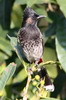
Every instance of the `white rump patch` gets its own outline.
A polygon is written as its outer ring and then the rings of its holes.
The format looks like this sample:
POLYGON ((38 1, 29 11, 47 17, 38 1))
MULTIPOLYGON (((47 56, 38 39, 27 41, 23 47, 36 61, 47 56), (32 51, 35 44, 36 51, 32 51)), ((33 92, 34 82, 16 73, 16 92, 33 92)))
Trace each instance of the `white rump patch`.
POLYGON ((55 89, 53 84, 51 85, 44 86, 44 87, 46 90, 47 91, 53 92, 54 90, 55 89))

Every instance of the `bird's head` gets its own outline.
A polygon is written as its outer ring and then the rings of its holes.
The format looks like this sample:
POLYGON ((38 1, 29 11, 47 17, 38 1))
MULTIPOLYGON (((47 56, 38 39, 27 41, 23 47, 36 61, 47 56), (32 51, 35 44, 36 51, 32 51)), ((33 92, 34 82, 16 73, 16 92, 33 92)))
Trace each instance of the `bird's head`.
POLYGON ((39 19, 45 17, 47 17, 42 15, 37 14, 34 10, 29 7, 28 7, 26 8, 25 8, 24 12, 23 21, 29 24, 36 24, 39 19))

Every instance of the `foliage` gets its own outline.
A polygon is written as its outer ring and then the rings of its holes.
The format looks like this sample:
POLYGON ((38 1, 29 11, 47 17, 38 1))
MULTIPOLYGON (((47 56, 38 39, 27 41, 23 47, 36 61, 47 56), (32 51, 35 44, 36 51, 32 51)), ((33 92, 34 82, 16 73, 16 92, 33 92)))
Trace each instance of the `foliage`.
POLYGON ((0 78, 0 90, 4 90, 3 89, 6 84, 6 83, 9 79, 10 78, 12 77, 16 69, 16 65, 13 63, 11 63, 8 67, 7 65, 7 69, 6 67, 2 74, 0 78))
MULTIPOLYGON (((48 16, 44 19, 40 20, 40 23, 39 21, 38 26, 41 30, 43 34, 45 43, 45 47, 43 57, 44 61, 45 62, 39 65, 40 67, 44 65, 46 66, 47 71, 53 82, 55 86, 55 91, 52 93, 50 93, 44 90, 42 93, 43 94, 40 98, 40 100, 56 100, 60 99, 64 100, 66 99, 66 95, 64 94, 64 90, 66 82, 66 73, 65 75, 66 69, 66 9, 65 11, 66 5, 66 1, 58 0, 0 0, 0 96, 2 100, 10 100, 8 99, 14 100, 18 100, 21 98, 22 100, 22 93, 26 91, 26 88, 23 87, 25 87, 27 82, 26 83, 27 76, 29 76, 27 72, 27 68, 30 66, 33 67, 33 71, 35 70, 34 65, 35 64, 30 65, 27 61, 26 63, 26 59, 24 56, 22 52, 22 48, 20 46, 17 42, 17 38, 18 30, 20 29, 22 21, 23 12, 25 7, 28 6, 32 7, 38 14, 42 14, 48 16), (10 62, 14 62, 18 65, 17 66, 13 63, 10 62), (60 81, 60 86, 59 84, 60 81)), ((33 82, 30 82, 30 87, 29 85, 28 92, 29 100, 39 100, 39 98, 36 93, 37 87, 33 85, 40 83, 38 78, 38 83, 35 77, 32 77, 33 82)), ((32 79, 29 77, 28 77, 28 78, 32 79)), ((66 91, 65 92, 66 94, 66 91)))

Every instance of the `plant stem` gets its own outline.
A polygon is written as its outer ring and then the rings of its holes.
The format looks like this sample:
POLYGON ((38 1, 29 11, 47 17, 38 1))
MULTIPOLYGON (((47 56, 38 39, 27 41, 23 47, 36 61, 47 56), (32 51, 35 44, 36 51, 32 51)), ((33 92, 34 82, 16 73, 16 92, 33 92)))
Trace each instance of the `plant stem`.
POLYGON ((28 98, 28 91, 29 85, 31 81, 31 76, 29 72, 28 73, 28 78, 26 86, 24 92, 22 96, 23 96, 23 100, 27 100, 28 98))
POLYGON ((43 62, 39 64, 39 67, 43 67, 44 65, 53 64, 61 64, 57 61, 46 61, 48 62, 43 62))

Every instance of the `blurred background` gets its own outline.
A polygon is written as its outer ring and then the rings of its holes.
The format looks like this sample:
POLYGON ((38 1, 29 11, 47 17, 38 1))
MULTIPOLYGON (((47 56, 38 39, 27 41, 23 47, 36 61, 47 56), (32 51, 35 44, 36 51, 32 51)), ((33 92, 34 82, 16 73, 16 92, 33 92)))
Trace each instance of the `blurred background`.
MULTIPOLYGON (((3 92, 0 92, 0 97, 4 96, 2 100, 22 100, 21 97, 22 92, 26 84, 27 79, 27 75, 24 69, 24 68, 21 63, 10 43, 9 38, 8 40, 7 34, 12 37, 17 37, 18 31, 20 29, 23 17, 23 12, 26 6, 28 6, 35 10, 38 14, 46 15, 47 16, 45 19, 41 19, 38 23, 38 27, 39 27, 44 37, 45 47, 44 51, 43 58, 45 62, 48 61, 57 61, 61 64, 55 64, 47 65, 46 67, 47 71, 53 82, 55 86, 55 91, 51 93, 49 93, 48 97, 55 98, 61 100, 66 100, 66 73, 65 75, 66 69, 66 9, 66 1, 62 0, 0 0, 0 77, 2 73, 9 63, 14 62, 18 65, 17 66, 16 70, 12 78, 8 81, 6 86, 3 92), (15 99, 18 98, 20 99, 15 99)), ((30 100, 39 100, 33 96, 33 91, 32 87, 30 87, 29 92, 30 96, 30 100)), ((56 100, 54 99, 46 99, 47 100, 56 100)), ((45 99, 41 99, 41 100, 45 100, 45 99)))

